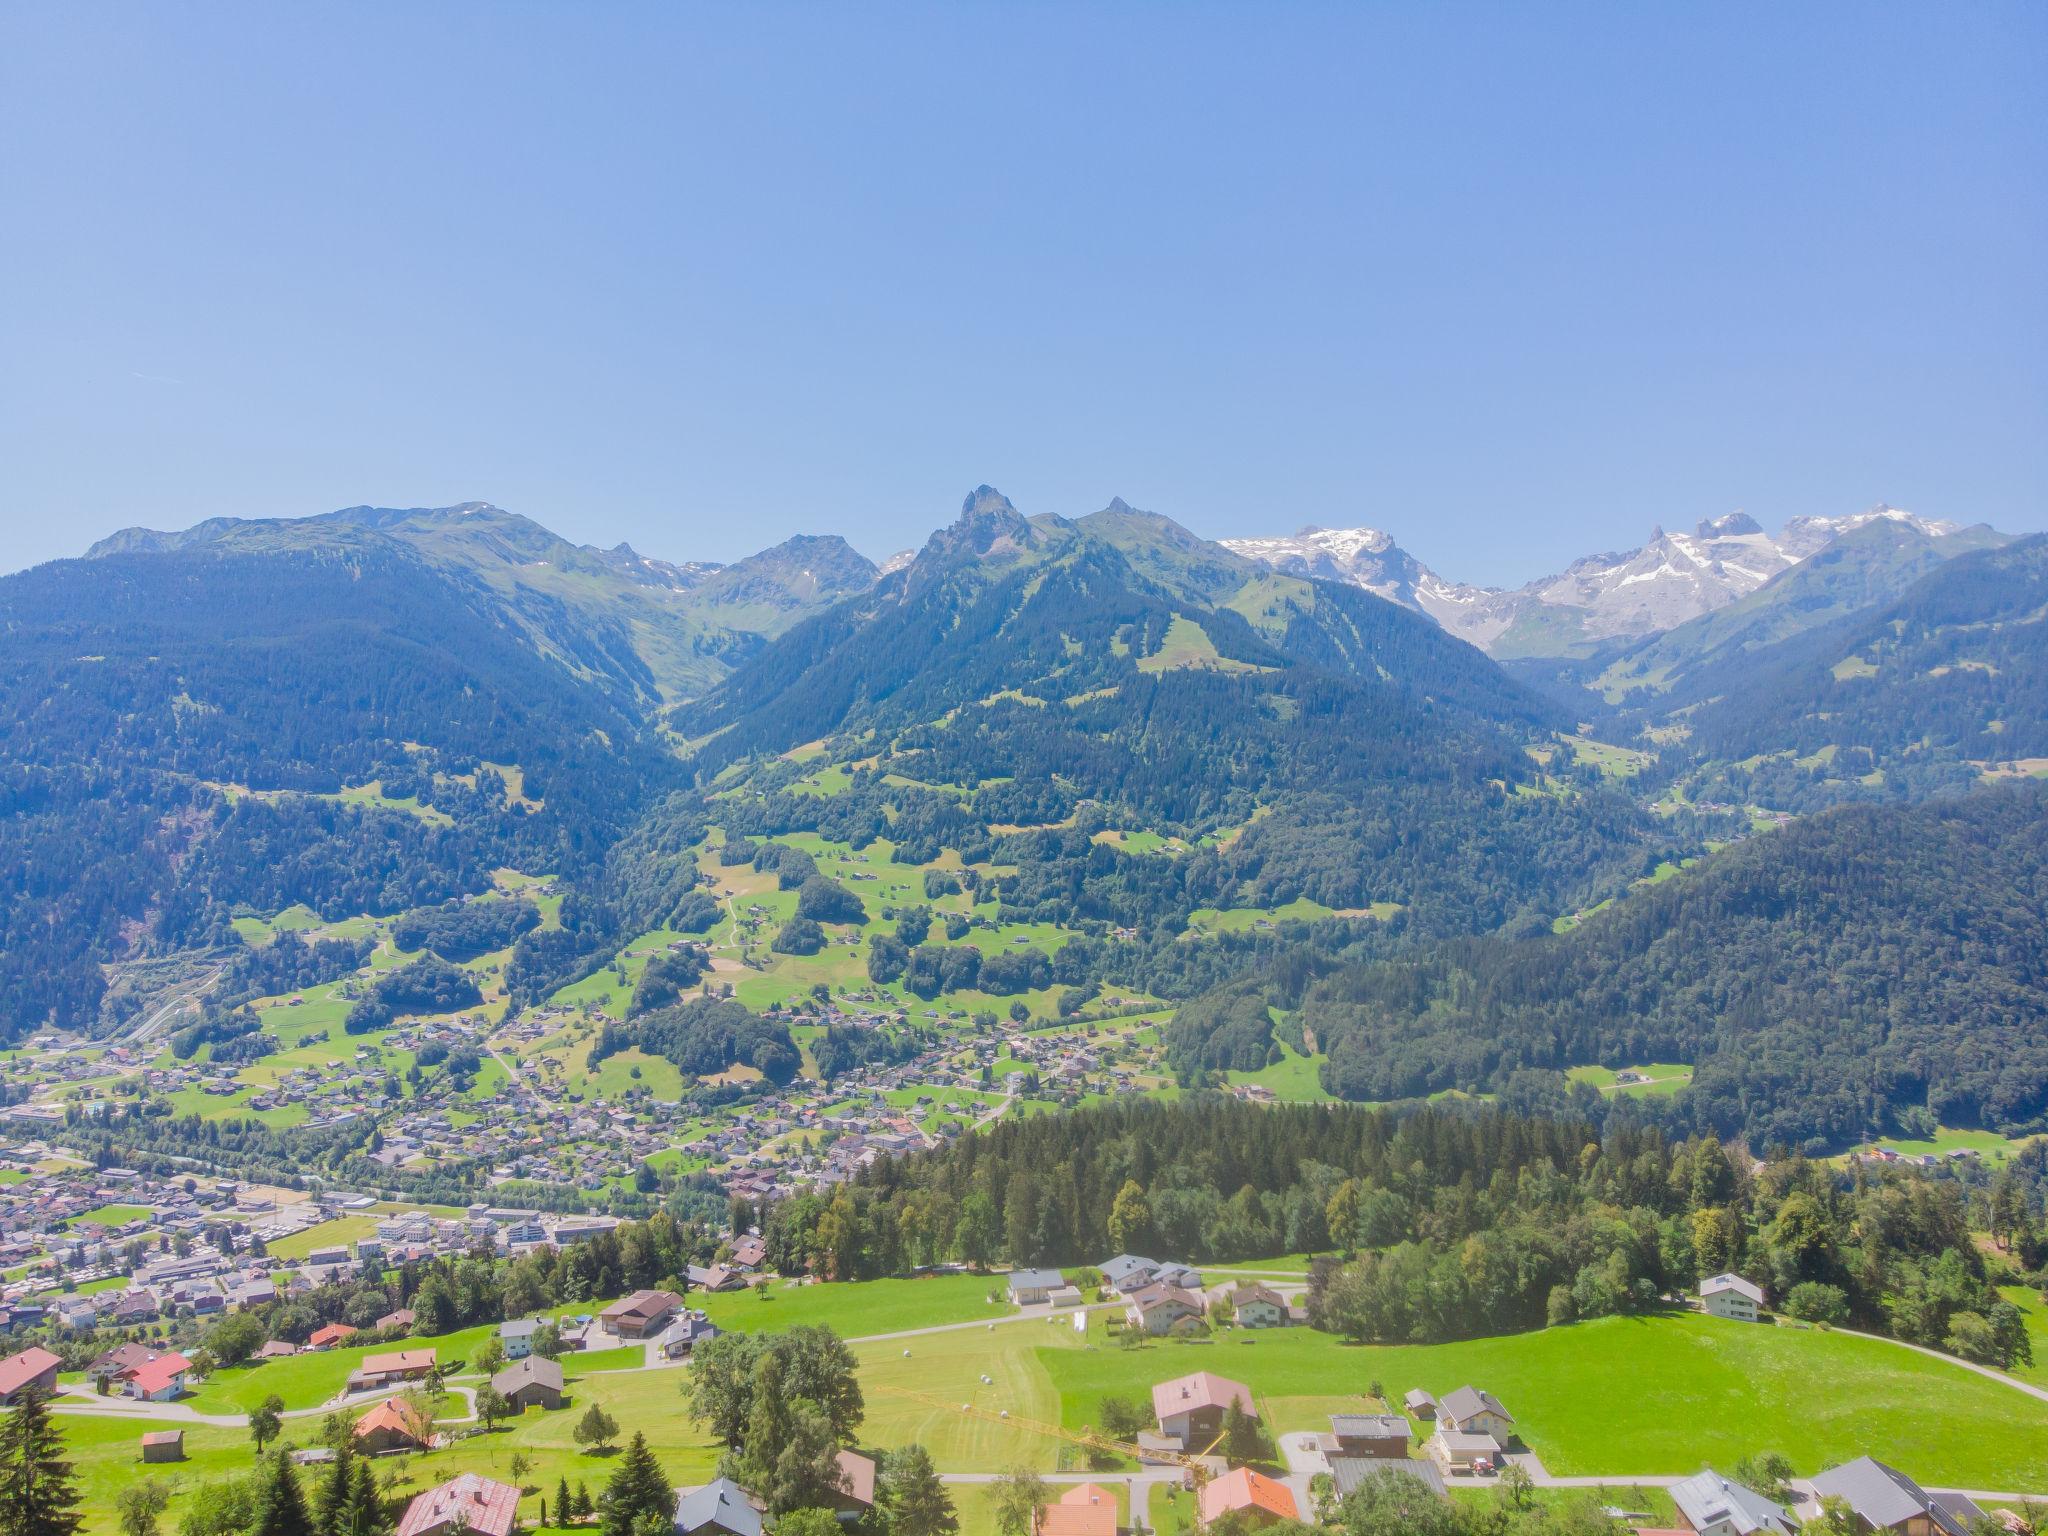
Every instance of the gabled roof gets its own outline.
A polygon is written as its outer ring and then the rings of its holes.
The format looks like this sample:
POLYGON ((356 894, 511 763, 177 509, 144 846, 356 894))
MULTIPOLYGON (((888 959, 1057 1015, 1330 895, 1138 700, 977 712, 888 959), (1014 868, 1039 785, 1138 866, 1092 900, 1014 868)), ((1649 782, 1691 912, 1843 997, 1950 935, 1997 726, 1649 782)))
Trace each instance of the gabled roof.
POLYGON ((0 1362, 0 1395, 14 1393, 46 1371, 61 1365, 60 1357, 41 1347, 32 1347, 0 1362))
POLYGON ((180 1353, 173 1352, 155 1358, 122 1373, 123 1379, 132 1383, 143 1393, 152 1395, 173 1385, 190 1367, 190 1361, 180 1353))
POLYGON ((1154 1283, 1127 1294, 1127 1302, 1142 1313, 1164 1305, 1174 1305, 1196 1314, 1203 1312, 1201 1297, 1179 1287, 1163 1283, 1154 1283))
POLYGON ((424 1533, 456 1527, 484 1536, 508 1536, 516 1521, 520 1489, 470 1471, 416 1496, 409 1504, 396 1530, 396 1536, 420 1536, 424 1533))
POLYGON ((1761 1307, 1764 1303, 1764 1291, 1737 1273, 1723 1273, 1709 1278, 1701 1282, 1698 1289, 1703 1298, 1732 1291, 1745 1297, 1753 1303, 1761 1307))
POLYGON ((1917 1516, 1926 1516, 1947 1536, 1967 1536, 1968 1527, 1983 1514, 1969 1499, 1954 1495, 1935 1498, 1905 1474, 1867 1455, 1819 1474, 1810 1481, 1816 1498, 1842 1497, 1863 1520, 1880 1529, 1892 1527, 1917 1516))
POLYGON ((1199 1493, 1200 1520, 1205 1524, 1230 1511, 1242 1509, 1258 1509, 1287 1520, 1298 1520, 1301 1513, 1291 1490, 1286 1484, 1241 1466, 1205 1484, 1199 1493))
POLYGON ((1062 1274, 1058 1269, 1040 1268, 1028 1268, 1011 1272, 1006 1278, 1007 1285, 1011 1290, 1028 1289, 1040 1289, 1049 1290, 1061 1287, 1065 1282, 1062 1274))
POLYGON ((563 1369, 558 1361, 531 1354, 505 1368, 491 1378, 493 1388, 507 1396, 529 1385, 536 1385, 560 1391, 564 1383, 563 1369))
POLYGON ((1156 1384, 1151 1391, 1156 1418, 1163 1420, 1171 1416, 1205 1408, 1225 1408, 1233 1402, 1247 1415, 1255 1413, 1252 1395, 1244 1384, 1204 1371, 1156 1384))
POLYGON ((1443 1397, 1439 1404, 1439 1415, 1460 1423, 1484 1411, 1490 1411, 1509 1423, 1514 1422, 1512 1416, 1492 1394, 1468 1385, 1457 1389, 1443 1397))
POLYGON ((1339 1499, 1347 1497, 1375 1475, 1404 1475, 1413 1479, 1427 1492, 1448 1499, 1448 1491, 1441 1472, 1434 1463, 1426 1460, 1335 1455, 1327 1458, 1327 1464, 1339 1499))
POLYGON ((1114 1536, 1118 1528, 1118 1500, 1114 1490, 1092 1483, 1083 1483, 1066 1490, 1056 1503, 1041 1507, 1037 1512, 1037 1536, 1114 1536))
POLYGON ((1766 1497, 1709 1469, 1670 1488, 1674 1505, 1696 1531, 1726 1520, 1741 1536, 1767 1531, 1776 1536, 1790 1536, 1792 1526, 1783 1508, 1766 1497))
POLYGON ((714 1524, 739 1536, 764 1536, 763 1517, 744 1489, 729 1479, 721 1477, 700 1488, 678 1490, 673 1525, 684 1536, 714 1524))
POLYGON ((436 1352, 432 1347, 367 1355, 362 1360, 358 1368, 364 1375, 399 1374, 412 1371, 424 1372, 432 1369, 436 1362, 436 1352))
POLYGON ((393 1397, 372 1407, 354 1424, 353 1435, 363 1437, 381 1430, 388 1430, 403 1434, 423 1444, 431 1437, 432 1425, 423 1421, 418 1413, 401 1398, 393 1397))
POLYGON ((1340 1438, 1399 1438, 1405 1441, 1409 1437, 1410 1427, 1407 1420, 1401 1416, 1389 1414, 1337 1414, 1329 1416, 1331 1432, 1340 1438))
POLYGON ((672 1293, 662 1290, 643 1290, 635 1292, 603 1309, 599 1316, 604 1319, 649 1318, 660 1315, 681 1305, 681 1299, 672 1293))
POLYGON ((848 1498, 864 1506, 873 1506, 877 1468, 874 1460, 855 1451, 842 1449, 835 1456, 840 1471, 842 1490, 848 1498))

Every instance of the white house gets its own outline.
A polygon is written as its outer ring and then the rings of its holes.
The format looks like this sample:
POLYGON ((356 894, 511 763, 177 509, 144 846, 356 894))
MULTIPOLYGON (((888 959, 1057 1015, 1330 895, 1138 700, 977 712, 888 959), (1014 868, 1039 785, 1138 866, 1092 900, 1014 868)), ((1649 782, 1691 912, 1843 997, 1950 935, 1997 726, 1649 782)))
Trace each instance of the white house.
POLYGON ((1700 1283, 1699 1294, 1702 1310, 1710 1315, 1746 1322, 1757 1322, 1765 1300, 1764 1292, 1754 1284, 1734 1273, 1722 1273, 1700 1283))
POLYGON ((499 1330, 499 1340, 506 1360, 513 1361, 527 1357, 532 1353, 539 1324, 535 1319, 508 1320, 501 1324, 499 1330))

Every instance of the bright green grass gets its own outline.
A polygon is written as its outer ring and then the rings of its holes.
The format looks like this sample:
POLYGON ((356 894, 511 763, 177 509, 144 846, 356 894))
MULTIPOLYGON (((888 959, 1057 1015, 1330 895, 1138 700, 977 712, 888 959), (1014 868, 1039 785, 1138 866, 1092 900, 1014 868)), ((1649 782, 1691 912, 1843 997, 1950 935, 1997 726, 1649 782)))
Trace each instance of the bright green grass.
POLYGON ((149 1208, 124 1204, 108 1204, 85 1212, 71 1219, 73 1223, 93 1222, 108 1227, 116 1227, 151 1215, 149 1208))
POLYGON ((1888 1149, 1905 1156, 1943 1155, 1962 1150, 1976 1151, 1988 1166, 1999 1166, 2006 1162, 2022 1147, 2038 1137, 2010 1138, 1988 1131, 1941 1127, 1932 1139, 1885 1139, 1868 1146, 1888 1149))
POLYGON ((1304 1055, 1283 1041, 1278 1043, 1283 1059, 1254 1072, 1229 1072, 1226 1079, 1233 1085, 1258 1084, 1270 1089, 1279 1100, 1289 1102, 1328 1102, 1331 1098, 1320 1082, 1320 1068, 1326 1058, 1321 1055, 1304 1055))
POLYGON ((2039 1385, 2048 1385, 2048 1304, 2044 1304, 2039 1293, 2029 1286, 2007 1286, 2000 1289, 2000 1295, 2018 1307, 2024 1317, 2034 1359, 2032 1363, 2017 1365, 2008 1373, 2039 1385))
POLYGON ((692 1291, 690 1305, 702 1308, 721 1327, 751 1332, 774 1331, 802 1324, 823 1324, 850 1338, 985 1318, 993 1320, 1013 1314, 1006 1300, 991 1305, 987 1294, 1002 1289, 999 1276, 968 1274, 827 1284, 793 1285, 775 1280, 764 1298, 750 1291, 705 1295, 692 1291))
POLYGON ((1631 1065, 1617 1069, 1595 1066, 1581 1066, 1570 1069, 1566 1075, 1571 1081, 1588 1083, 1604 1094, 1630 1096, 1670 1096, 1690 1083, 1693 1069, 1683 1064, 1652 1063, 1631 1065), (1617 1075, 1623 1069, 1651 1079, 1648 1083, 1616 1084, 1617 1075))
POLYGON ((317 1223, 301 1232, 268 1243, 268 1251, 272 1257, 280 1259, 301 1260, 317 1248, 348 1247, 361 1238, 374 1236, 378 1218, 368 1215, 352 1214, 317 1223))
POLYGON ((2026 1488, 2040 1483, 2048 1457, 2048 1406, 1995 1382, 1881 1340, 1676 1315, 1642 1319, 1609 1319, 1543 1332, 1434 1346, 1353 1348, 1307 1330, 1233 1334, 1218 1342, 1048 1354, 1045 1363, 1060 1392, 1063 1418, 1069 1425, 1089 1421, 1105 1393, 1144 1393, 1154 1382, 1197 1369, 1211 1369, 1251 1385, 1269 1421, 1282 1431, 1322 1427, 1327 1413, 1356 1408, 1368 1383, 1378 1378, 1396 1400, 1413 1386, 1441 1394, 1468 1382, 1494 1392, 1512 1411, 1525 1438, 1554 1474, 1631 1476, 1677 1474, 1762 1449, 1781 1451, 1805 1474, 1866 1452, 1938 1485, 2026 1488))

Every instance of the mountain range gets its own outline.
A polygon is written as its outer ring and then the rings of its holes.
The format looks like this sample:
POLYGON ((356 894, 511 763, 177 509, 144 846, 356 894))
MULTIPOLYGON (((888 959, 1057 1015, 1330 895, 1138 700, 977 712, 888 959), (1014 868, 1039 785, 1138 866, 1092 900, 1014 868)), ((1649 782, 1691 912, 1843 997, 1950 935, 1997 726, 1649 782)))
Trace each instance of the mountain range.
POLYGON ((1876 527, 1891 538, 1959 553, 1995 535, 1881 506, 1847 517, 1793 517, 1774 538, 1742 512, 1700 522, 1690 534, 1656 529, 1639 549, 1585 556, 1558 572, 1510 589, 1475 586, 1438 575, 1376 528, 1305 529, 1290 538, 1223 538, 1225 547, 1285 572, 1356 585, 1432 617, 1447 630, 1502 659, 1577 657, 1605 654, 1703 617, 1756 592, 1846 535, 1876 527))

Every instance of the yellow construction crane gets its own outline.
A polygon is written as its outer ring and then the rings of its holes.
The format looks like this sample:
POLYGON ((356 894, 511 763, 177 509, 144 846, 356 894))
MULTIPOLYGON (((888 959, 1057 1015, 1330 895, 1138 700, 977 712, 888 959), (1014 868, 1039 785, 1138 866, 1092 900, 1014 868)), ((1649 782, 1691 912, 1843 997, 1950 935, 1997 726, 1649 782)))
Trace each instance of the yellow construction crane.
POLYGON ((999 1410, 980 1407, 970 1402, 955 1402, 933 1393, 900 1387, 876 1385, 869 1390, 916 1401, 936 1409, 1019 1428, 1107 1454, 1126 1456, 1140 1461, 1173 1464, 1185 1470, 1196 1485, 1207 1479, 1208 1469, 1201 1457, 1214 1450, 1214 1442, 1204 1453, 1185 1453, 1146 1449, 1090 1430, 1077 1431, 999 1410))

